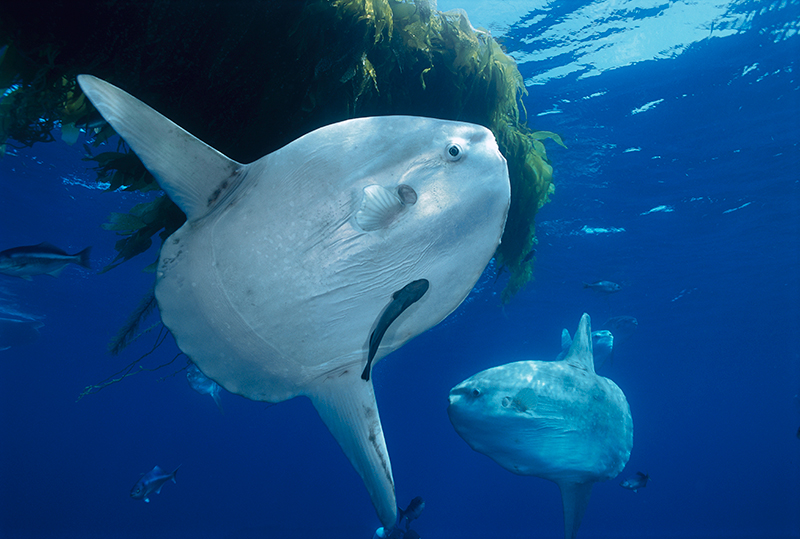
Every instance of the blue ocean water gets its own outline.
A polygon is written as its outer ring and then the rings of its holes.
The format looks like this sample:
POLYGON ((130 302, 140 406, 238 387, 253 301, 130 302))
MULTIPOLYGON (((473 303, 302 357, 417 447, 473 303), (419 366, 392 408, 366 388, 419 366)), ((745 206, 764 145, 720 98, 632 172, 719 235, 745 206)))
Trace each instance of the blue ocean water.
MULTIPOLYGON (((573 332, 583 311, 598 325, 611 316, 634 315, 640 323, 632 338, 617 344, 614 361, 600 370, 625 392, 634 418, 634 444, 630 461, 619 478, 595 485, 579 537, 800 537, 800 329, 800 151, 800 81, 798 77, 800 2, 651 2, 476 2, 475 10, 513 7, 513 17, 497 27, 529 86, 524 102, 532 128, 559 132, 569 149, 548 144, 557 190, 539 214, 535 280, 505 307, 498 300, 506 277, 491 264, 468 299, 447 320, 375 365, 373 377, 401 507, 420 494, 427 509, 413 526, 423 538, 563 537, 561 500, 556 485, 541 479, 514 475, 468 447, 454 431, 445 412, 450 388, 480 370, 517 360, 555 358, 563 327, 573 332), (638 471, 649 472, 653 482, 636 494, 617 485, 638 471), (608 297, 583 288, 583 283, 602 279, 620 283, 624 289, 608 297)), ((101 381, 154 347, 156 328, 116 358, 106 353, 106 345, 152 283, 152 275, 140 271, 157 257, 156 249, 103 275, 71 266, 59 278, 37 277, 31 282, 0 276, 0 309, 8 315, 43 321, 38 341, 0 352, 0 538, 179 538, 316 537, 369 538, 379 524, 362 483, 308 401, 301 398, 270 406, 222 392, 223 414, 209 397, 197 394, 186 384, 182 358, 155 372, 142 372, 75 402, 84 387, 101 381), (149 504, 129 498, 131 486, 155 465, 181 471, 149 504)), ((93 267, 100 268, 115 258, 113 233, 99 229, 111 211, 126 211, 146 196, 98 190, 80 148, 58 143, 11 151, 0 161, 0 249, 48 241, 74 253, 92 244, 93 267)), ((179 352, 170 337, 140 364, 150 369, 169 361, 179 352)))

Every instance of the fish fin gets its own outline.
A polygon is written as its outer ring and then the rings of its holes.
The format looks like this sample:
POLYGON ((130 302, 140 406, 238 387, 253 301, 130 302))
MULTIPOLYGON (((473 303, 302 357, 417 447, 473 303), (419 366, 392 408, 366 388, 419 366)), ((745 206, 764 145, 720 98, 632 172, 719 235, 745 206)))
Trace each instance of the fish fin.
POLYGON ((147 503, 151 502, 150 501, 149 498, 144 498, 144 502, 147 503))
POLYGON ((561 346, 564 351, 568 350, 572 343, 572 339, 569 333, 568 329, 564 328, 561 335, 561 346))
POLYGON ((89 246, 77 254, 78 259, 77 264, 87 269, 91 269, 89 258, 92 247, 89 246))
POLYGON ((220 412, 224 414, 224 412, 223 408, 221 404, 219 393, 219 389, 214 390, 216 391, 212 391, 211 395, 218 408, 220 412))
POLYGON ((373 231, 388 226, 397 214, 402 210, 404 206, 398 195, 382 186, 373 184, 365 187, 363 190, 363 196, 360 208, 355 216, 357 224, 365 231, 373 231))
POLYGON ((513 405, 521 412, 525 412, 536 408, 538 401, 537 391, 532 388, 526 387, 521 389, 512 400, 513 405))
POLYGON ((65 266, 62 266, 52 271, 47 273, 49 275, 55 277, 59 277, 65 266))
POLYGON ((173 471, 171 475, 171 479, 174 484, 177 484, 176 477, 177 472, 180 468, 183 465, 181 464, 173 471))
POLYGON ((591 333, 591 323, 589 315, 584 312, 581 319, 568 352, 564 360, 569 365, 589 372, 595 374, 593 359, 591 333))
POLYGON ((186 215, 189 221, 195 221, 206 215, 240 183, 245 165, 230 159, 198 139, 153 109, 124 91, 98 78, 88 75, 79 75, 77 79, 84 93, 105 119, 133 150, 157 180, 159 185, 186 215))
POLYGON ((331 374, 320 383, 308 389, 307 394, 321 418, 363 480, 382 525, 389 530, 396 525, 397 507, 391 465, 385 442, 372 383, 365 383, 359 379, 357 370, 349 369, 337 374, 331 374))
POLYGON ((67 255, 66 251, 48 242, 42 242, 36 245, 35 247, 42 251, 49 252, 55 254, 67 255))
POLYGON ((561 491, 565 526, 565 539, 575 539, 590 498, 591 490, 594 483, 578 483, 564 482, 558 484, 561 491))
POLYGON ((163 482, 156 490, 155 492, 156 494, 160 494, 161 490, 163 487, 163 482))
POLYGON ((10 346, 6 346, 4 347, 0 347, 0 351, 7 350, 11 348, 10 346))

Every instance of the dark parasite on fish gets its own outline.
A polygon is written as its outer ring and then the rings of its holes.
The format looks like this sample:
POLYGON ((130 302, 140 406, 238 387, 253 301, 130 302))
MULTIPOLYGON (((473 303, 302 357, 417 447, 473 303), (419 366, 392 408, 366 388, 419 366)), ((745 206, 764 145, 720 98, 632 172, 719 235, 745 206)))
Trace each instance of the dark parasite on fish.
POLYGON ((86 96, 137 155, 188 220, 163 243, 157 268, 155 293, 162 319, 179 346, 203 374, 227 390, 256 401, 279 402, 298 396, 308 397, 365 484, 382 525, 394 527, 397 514, 392 471, 371 380, 361 379, 380 359, 444 319, 466 298, 499 245, 510 202, 509 172, 491 131, 475 124, 405 116, 356 118, 323 127, 250 164, 237 163, 210 147, 129 94, 97 78, 81 74, 77 79, 86 96))

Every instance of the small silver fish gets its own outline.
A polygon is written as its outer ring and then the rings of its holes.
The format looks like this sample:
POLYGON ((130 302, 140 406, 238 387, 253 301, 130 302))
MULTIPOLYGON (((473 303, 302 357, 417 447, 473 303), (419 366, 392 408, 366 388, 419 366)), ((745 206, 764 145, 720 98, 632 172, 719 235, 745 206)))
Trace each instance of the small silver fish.
POLYGON ((637 492, 639 488, 645 488, 649 480, 649 475, 641 472, 637 472, 636 476, 625 480, 620 483, 621 487, 637 492))
POLYGON ((405 528, 407 532, 411 522, 420 516, 425 506, 424 499, 420 496, 413 498, 405 510, 399 509, 398 507, 398 528, 405 520, 405 528))
POLYGON ((607 294, 617 292, 621 290, 621 286, 619 284, 609 281, 597 281, 593 283, 583 283, 585 289, 589 288, 598 292, 606 293, 607 294))
POLYGON ((170 480, 174 483, 176 483, 175 477, 180 465, 171 474, 166 474, 157 464, 151 471, 143 475, 141 479, 135 484, 130 493, 130 496, 135 499, 142 499, 149 504, 149 497, 152 492, 160 493, 163 484, 170 480))
POLYGON ((73 263, 91 270, 89 259, 91 246, 78 253, 71 255, 59 248, 44 242, 37 245, 12 248, 0 252, 0 273, 11 276, 19 277, 30 281, 32 276, 46 274, 57 277, 66 265, 73 263))
POLYGON ((214 400, 221 413, 223 410, 220 401, 220 386, 215 382, 203 374, 197 366, 193 362, 188 366, 186 376, 190 387, 199 393, 210 395, 214 400))

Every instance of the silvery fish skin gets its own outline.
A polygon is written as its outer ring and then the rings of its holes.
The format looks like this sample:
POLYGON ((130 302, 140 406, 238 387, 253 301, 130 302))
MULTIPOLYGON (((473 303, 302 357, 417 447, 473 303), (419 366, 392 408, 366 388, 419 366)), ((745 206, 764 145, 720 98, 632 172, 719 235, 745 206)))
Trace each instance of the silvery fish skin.
POLYGON ((641 472, 637 472, 636 476, 625 480, 620 483, 621 487, 637 492, 639 488, 645 488, 649 480, 649 474, 645 474, 641 472))
POLYGON ((171 473, 167 475, 157 464, 151 471, 147 473, 135 484, 130 493, 130 496, 135 499, 142 499, 149 504, 149 495, 154 492, 159 494, 163 484, 170 480, 176 484, 175 476, 180 466, 171 473))
POLYGON ((220 411, 222 411, 222 407, 220 401, 220 386, 202 373, 198 367, 192 362, 187 368, 187 379, 189 386, 200 394, 211 395, 220 411))
POLYGON ((603 280, 590 283, 583 283, 584 289, 589 288, 598 292, 607 293, 612 293, 620 291, 622 287, 618 284, 610 281, 601 281, 603 280))
POLYGON ((37 245, 16 247, 0 252, 0 273, 11 276, 19 277, 30 281, 32 276, 46 274, 53 276, 58 276, 65 266, 71 262, 91 270, 88 258, 92 247, 88 247, 80 252, 72 255, 68 254, 63 250, 48 243, 44 242, 37 245))

